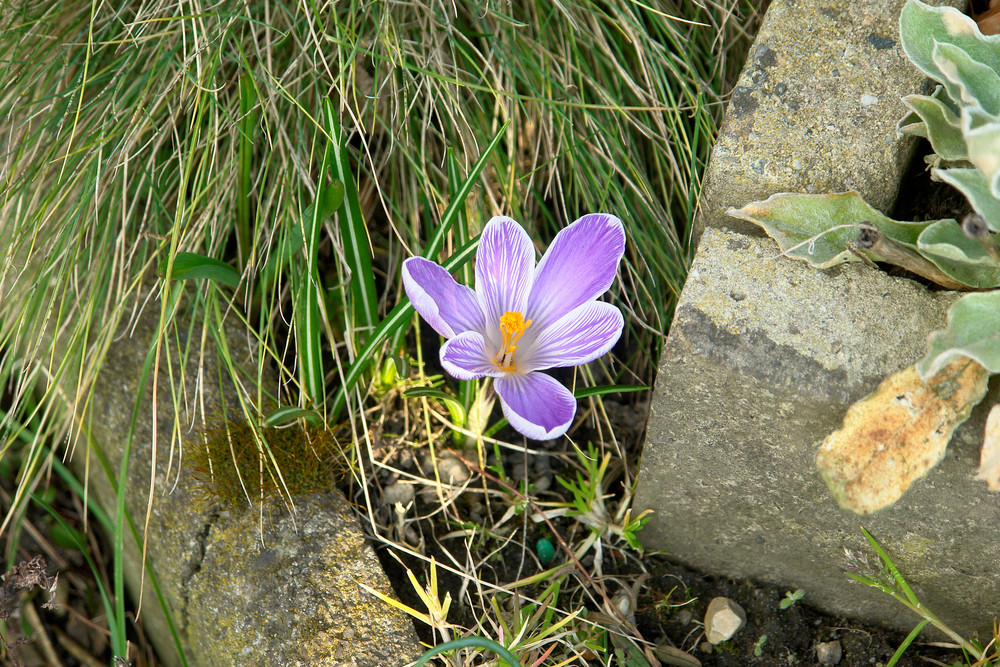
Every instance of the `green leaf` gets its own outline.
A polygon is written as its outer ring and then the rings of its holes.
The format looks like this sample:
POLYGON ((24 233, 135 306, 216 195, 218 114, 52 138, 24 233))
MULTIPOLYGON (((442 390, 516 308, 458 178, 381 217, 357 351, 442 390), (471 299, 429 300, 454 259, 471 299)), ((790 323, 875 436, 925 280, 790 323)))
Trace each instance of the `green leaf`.
POLYGON ((871 222, 887 237, 915 251, 918 235, 931 223, 925 222, 897 222, 888 218, 865 202, 856 191, 835 194, 806 194, 778 193, 763 201, 753 202, 738 210, 731 208, 726 214, 757 224, 775 240, 783 252, 793 258, 809 262, 813 267, 824 269, 849 261, 860 261, 859 257, 847 250, 847 245, 858 236, 861 221, 871 222))
POLYGON ((461 427, 465 427, 466 416, 466 412, 464 407, 460 401, 454 396, 445 393, 439 389, 428 387, 417 388, 411 389, 403 393, 403 397, 408 399, 413 398, 429 398, 441 401, 446 406, 455 425, 461 427))
POLYGON ((963 130, 968 148, 969 160, 976 167, 982 171, 989 186, 990 192, 994 198, 1000 199, 1000 118, 990 115, 976 108, 963 109, 963 130))
POLYGON ((323 426, 323 418, 318 412, 295 406, 285 406, 276 409, 267 414, 263 420, 263 425, 267 427, 279 426, 290 423, 299 419, 303 419, 314 426, 323 426))
POLYGON ((323 99, 323 115, 325 130, 330 135, 327 163, 342 186, 338 219, 347 265, 350 271, 352 329, 360 330, 352 336, 358 347, 372 333, 378 322, 378 294, 375 289, 367 227, 361 211, 359 195, 347 150, 347 139, 343 134, 333 104, 327 97, 323 99))
POLYGON ((978 242, 966 236, 957 222, 951 218, 934 222, 924 229, 918 239, 918 251, 948 276, 966 285, 976 288, 991 288, 1000 285, 1000 268, 978 242))
POLYGON ((902 657, 906 650, 919 635, 923 628, 931 622, 930 619, 925 618, 918 623, 911 631, 894 653, 886 664, 886 667, 894 667, 902 657))
POLYGON ((79 531, 65 523, 58 523, 50 527, 49 535, 51 540, 58 546, 64 549, 81 551, 86 548, 87 542, 86 537, 79 531))
POLYGON ((944 77, 944 84, 952 98, 964 106, 978 106, 988 113, 993 114, 1000 112, 1000 74, 990 66, 975 60, 964 50, 954 44, 935 42, 932 51, 932 60, 944 77), (950 83, 954 88, 949 88, 950 83))
POLYGON ((951 305, 948 314, 948 323, 946 329, 932 333, 929 338, 927 355, 917 363, 917 369, 921 377, 925 380, 949 363, 961 357, 971 358, 983 366, 991 373, 1000 373, 1000 291, 967 294, 951 305))
MULTIPOLYGON (((943 283, 946 277, 956 282, 955 287, 992 288, 1000 285, 1000 270, 978 243, 966 237, 954 219, 917 222, 899 222, 886 217, 863 201, 856 191, 846 193, 817 195, 805 194, 779 193, 762 202, 753 202, 739 210, 731 209, 726 214, 758 224, 776 241, 782 251, 790 257, 808 262, 815 268, 825 269, 847 261, 860 261, 859 257, 847 248, 859 234, 859 223, 866 221, 874 225, 889 240, 921 256, 945 275, 936 278, 943 283)), ((866 256, 877 261, 885 259, 872 250, 862 250, 866 256)), ((917 271, 927 276, 918 266, 917 271)))
POLYGON ((918 117, 920 122, 914 122, 910 114, 899 121, 898 130, 903 133, 927 138, 936 154, 946 160, 956 161, 968 159, 965 139, 962 133, 960 118, 942 98, 943 88, 939 86, 932 96, 910 95, 903 98, 903 102, 918 117))
POLYGON ((608 385, 578 388, 574 393, 575 398, 580 399, 592 396, 600 396, 615 393, 626 393, 650 390, 648 386, 640 385, 608 385))
POLYGON ((952 44, 966 52, 974 60, 1000 72, 1000 36, 983 36, 973 20, 953 7, 932 7, 916 0, 909 0, 901 11, 900 24, 901 43, 905 53, 920 70, 937 81, 946 82, 945 76, 934 62, 933 53, 935 43, 952 44))
MULTIPOLYGON (((188 252, 179 252, 174 256, 171 279, 176 280, 199 279, 208 279, 233 288, 238 287, 240 282, 240 274, 229 265, 213 258, 188 252)), ((159 275, 165 278, 169 259, 163 259, 159 265, 159 275)))
POLYGON ((993 231, 1000 232, 1000 200, 992 195, 989 184, 980 170, 971 168, 953 168, 951 169, 936 169, 934 173, 938 178, 954 187, 967 197, 974 210, 982 216, 993 231))

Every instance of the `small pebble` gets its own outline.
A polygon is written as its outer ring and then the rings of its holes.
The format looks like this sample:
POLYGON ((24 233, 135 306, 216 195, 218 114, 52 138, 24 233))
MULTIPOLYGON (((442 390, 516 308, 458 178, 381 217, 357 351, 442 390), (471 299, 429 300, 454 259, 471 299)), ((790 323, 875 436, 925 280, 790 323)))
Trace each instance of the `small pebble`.
POLYGON ((393 507, 397 502, 401 504, 405 507, 414 500, 415 490, 411 484, 403 483, 397 481, 385 487, 382 494, 382 502, 389 506, 393 507))
POLYGON ((688 609, 684 609, 677 613, 677 619, 679 623, 683 626, 687 626, 693 621, 693 615, 688 609))
POLYGON ((540 476, 534 482, 534 486, 536 490, 540 492, 549 490, 552 486, 552 477, 551 473, 540 476))
POLYGON ((452 456, 442 456, 438 462, 438 468, 442 483, 454 485, 461 485, 470 479, 471 475, 467 467, 459 460, 452 456))
POLYGON ((839 664, 842 658, 842 648, 840 640, 836 640, 828 642, 823 642, 816 645, 817 660, 822 665, 835 665, 839 664))
POLYGON ((712 644, 718 644, 731 638, 746 623, 746 615, 742 607, 732 600, 724 597, 716 597, 710 601, 704 618, 705 632, 705 639, 712 644))
POLYGON ((879 98, 873 95, 868 94, 864 94, 861 98, 861 106, 872 106, 878 104, 879 98))

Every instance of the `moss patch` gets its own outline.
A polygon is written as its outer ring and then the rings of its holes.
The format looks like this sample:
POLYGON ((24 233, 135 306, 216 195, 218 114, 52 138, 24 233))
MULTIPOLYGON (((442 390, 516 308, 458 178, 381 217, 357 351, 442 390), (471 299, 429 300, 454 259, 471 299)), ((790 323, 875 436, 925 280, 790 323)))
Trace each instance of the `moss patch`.
POLYGON ((282 427, 257 427, 245 421, 226 421, 205 431, 202 438, 202 446, 195 448, 188 462, 190 473, 196 482, 196 496, 207 503, 216 500, 229 505, 245 505, 248 499, 253 502, 279 495, 296 495, 333 490, 343 478, 349 466, 346 451, 333 431, 301 424, 282 427))

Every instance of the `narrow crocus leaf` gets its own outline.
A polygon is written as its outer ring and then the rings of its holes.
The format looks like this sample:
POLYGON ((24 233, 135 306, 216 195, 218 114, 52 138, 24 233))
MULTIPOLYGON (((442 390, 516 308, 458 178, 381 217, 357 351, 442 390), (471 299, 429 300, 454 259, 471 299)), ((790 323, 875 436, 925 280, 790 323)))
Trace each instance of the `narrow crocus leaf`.
POLYGON ((1000 291, 967 294, 953 303, 949 310, 947 327, 941 331, 934 332, 929 338, 927 355, 918 362, 916 367, 922 378, 928 378, 953 361, 965 357, 975 360, 991 373, 1000 373, 1000 291))
MULTIPOLYGON (((178 252, 174 257, 172 270, 170 276, 172 280, 207 279, 234 288, 238 287, 240 282, 240 274, 229 265, 216 259, 194 253, 184 252, 178 252)), ((169 260, 165 259, 159 263, 159 275, 165 278, 169 260)))
POLYGON ((338 219, 347 264, 350 272, 351 312, 351 328, 357 332, 353 337, 358 346, 367 338, 378 323, 378 295, 375 288, 367 226, 361 210, 358 189, 350 164, 346 142, 332 102, 326 97, 323 101, 323 116, 325 129, 329 136, 328 156, 329 165, 344 188, 338 219))
MULTIPOLYGON (((357 356, 347 372, 343 383, 335 395, 332 414, 337 415, 345 407, 348 394, 352 391, 377 351, 390 336, 410 321, 415 310, 408 298, 400 301, 383 319, 357 356)), ((454 272, 474 257, 479 239, 478 235, 454 253, 442 266, 450 272, 454 272)))
POLYGON ((302 419, 314 426, 320 426, 324 423, 322 415, 315 411, 306 409, 296 406, 286 406, 276 409, 264 416, 263 425, 267 427, 281 426, 302 419))
POLYGON ((455 425, 461 428, 465 426, 466 416, 466 412, 465 408, 457 398, 433 387, 421 387, 408 390, 403 393, 403 397, 408 399, 415 398, 428 398, 442 402, 447 408, 455 425))

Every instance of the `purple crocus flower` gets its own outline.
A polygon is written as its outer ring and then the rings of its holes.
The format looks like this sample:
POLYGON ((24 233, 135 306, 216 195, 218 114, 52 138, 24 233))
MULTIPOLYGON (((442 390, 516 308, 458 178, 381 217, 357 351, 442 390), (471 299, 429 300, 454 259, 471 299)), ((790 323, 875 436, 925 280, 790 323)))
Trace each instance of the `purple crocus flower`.
POLYGON ((509 217, 493 217, 484 228, 477 252, 474 289, 459 284, 442 266, 418 256, 405 260, 402 273, 405 290, 417 312, 446 340, 440 351, 441 364, 449 374, 464 381, 491 376, 505 415, 511 425, 527 437, 540 440, 555 438, 567 432, 576 412, 576 400, 570 391, 541 370, 585 364, 607 353, 617 341, 625 324, 619 308, 596 299, 612 285, 626 243, 622 221, 609 214, 588 214, 560 231, 536 267, 534 245, 523 228, 509 217))

